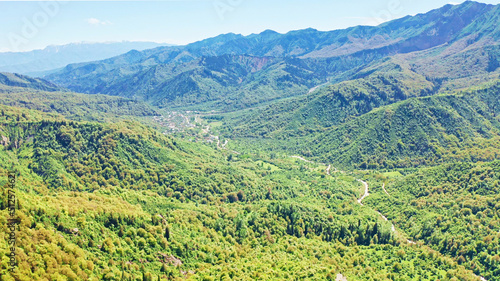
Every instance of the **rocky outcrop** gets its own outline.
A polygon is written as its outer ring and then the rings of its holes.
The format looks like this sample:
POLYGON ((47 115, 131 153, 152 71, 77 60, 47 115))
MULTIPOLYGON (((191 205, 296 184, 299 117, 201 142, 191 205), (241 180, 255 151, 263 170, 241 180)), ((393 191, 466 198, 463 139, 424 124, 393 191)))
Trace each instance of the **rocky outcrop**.
POLYGON ((7 146, 11 143, 10 142, 9 138, 5 136, 1 136, 0 139, 0 145, 7 146))

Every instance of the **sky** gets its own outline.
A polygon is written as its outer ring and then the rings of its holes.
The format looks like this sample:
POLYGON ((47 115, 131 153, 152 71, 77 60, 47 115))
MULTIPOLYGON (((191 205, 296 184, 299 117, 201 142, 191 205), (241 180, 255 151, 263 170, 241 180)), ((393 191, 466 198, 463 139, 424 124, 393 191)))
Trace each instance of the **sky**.
MULTIPOLYGON (((0 0, 0 52, 13 51, 29 51, 35 49, 42 49, 49 45, 61 45, 79 42, 149 41, 182 45, 226 33, 234 33, 248 35, 270 29, 283 33, 293 30, 312 28, 325 31, 345 28, 358 25, 377 25, 383 22, 409 15, 424 13, 448 4, 458 4, 465 1, 453 0, 332 0, 184 0, 150 1, 63 1, 45 1, 33 2, 0 0)), ((500 0, 482 0, 478 2, 492 4, 499 4, 500 0)))

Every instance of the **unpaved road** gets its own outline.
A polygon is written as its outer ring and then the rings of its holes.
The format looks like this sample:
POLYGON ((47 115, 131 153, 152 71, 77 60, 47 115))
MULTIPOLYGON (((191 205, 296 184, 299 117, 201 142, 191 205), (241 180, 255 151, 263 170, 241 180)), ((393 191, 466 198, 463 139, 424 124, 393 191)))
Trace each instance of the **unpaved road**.
POLYGON ((365 189, 365 191, 363 195, 362 195, 360 199, 358 199, 358 203, 363 206, 362 200, 368 196, 369 196, 369 191, 368 184, 366 182, 359 179, 356 179, 364 185, 365 189))
POLYGON ((385 183, 383 183, 382 188, 385 193, 386 193, 389 197, 390 195, 385 188, 385 183))
POLYGON ((308 94, 310 94, 316 90, 317 89, 330 83, 328 82, 323 84, 322 84, 314 87, 310 89, 309 88, 308 94))
MULTIPOLYGON (((367 183, 366 182, 359 179, 358 179, 365 187, 365 191, 361 198, 359 200, 358 198, 358 203, 363 206, 362 201, 364 199, 368 196, 370 195, 369 192, 369 187, 367 183)), ((390 222, 383 214, 378 211, 376 211, 384 220, 390 222)), ((396 232, 396 230, 394 225, 391 221, 391 230, 392 232, 396 232)), ((410 240, 408 240, 406 241, 410 244, 416 244, 416 243, 410 240)), ((383 184, 382 188, 383 188, 385 192, 385 184, 383 184)), ((386 193, 389 195, 387 192, 386 193)))
MULTIPOLYGON (((364 206, 362 202, 366 197, 370 195, 369 191, 369 187, 368 183, 360 179, 356 180, 360 182, 365 186, 365 191, 363 195, 357 200, 360 205, 364 206)), ((306 162, 311 163, 326 165, 327 164, 321 163, 316 163, 303 158, 304 157, 296 156, 291 156, 292 158, 296 158, 306 162)), ((340 274, 338 274, 336 280, 336 281, 341 280, 346 280, 345 277, 340 274)), ((376 211, 384 220, 390 222, 383 214, 378 211, 376 211)), ((389 196, 391 196, 390 195, 385 188, 385 183, 383 183, 382 188, 385 193, 389 196)), ((326 172, 329 176, 330 174, 331 165, 327 166, 326 172)), ((391 230, 392 232, 396 232, 396 230, 394 225, 391 221, 391 230)), ((416 242, 415 242, 411 240, 407 239, 407 243, 410 244, 416 245, 416 242)), ((489 281, 483 277, 479 276, 477 277, 479 277, 481 281, 489 281)), ((337 169, 334 170, 337 171, 337 169)))
MULTIPOLYGON (((226 145, 227 145, 229 141, 226 139, 223 145, 222 143, 221 145, 220 140, 220 139, 217 135, 217 147, 218 149, 222 149, 227 150, 226 145)), ((232 150, 229 151, 235 154, 240 155, 240 153, 236 151, 232 150)))
POLYGON ((220 139, 218 137, 217 139, 217 148, 220 149, 225 149, 226 144, 227 145, 228 142, 227 138, 224 143, 224 144, 221 145, 220 143, 220 139))
POLYGON ((309 163, 315 163, 315 162, 308 160, 300 156, 291 156, 291 158, 295 158, 303 161, 309 163))

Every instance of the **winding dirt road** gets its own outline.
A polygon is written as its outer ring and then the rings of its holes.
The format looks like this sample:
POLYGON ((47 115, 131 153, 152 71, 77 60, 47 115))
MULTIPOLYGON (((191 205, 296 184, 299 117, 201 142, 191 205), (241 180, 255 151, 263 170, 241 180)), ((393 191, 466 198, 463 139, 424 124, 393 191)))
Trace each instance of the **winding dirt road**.
POLYGON ((385 188, 385 183, 383 183, 382 188, 385 193, 386 193, 389 197, 390 195, 385 188))
MULTIPOLYGON (((359 179, 357 180, 364 184, 365 190, 365 191, 363 195, 362 195, 360 199, 358 199, 358 203, 362 206, 364 206, 362 202, 363 199, 370 195, 369 192, 369 188, 368 183, 359 179)), ((389 222, 389 220, 383 214, 378 211, 376 211, 381 217, 384 220, 389 222)), ((391 223, 391 230, 392 232, 396 232, 395 227, 393 223, 391 223)), ((415 244, 413 241, 408 240, 408 243, 415 244)), ((385 191, 385 183, 383 186, 383 187, 385 191)))
POLYGON ((364 193, 361 197, 361 198, 357 200, 359 204, 363 206, 362 200, 368 196, 369 196, 369 188, 367 183, 366 182, 359 179, 356 179, 363 184, 365 188, 365 192, 364 193))
POLYGON ((309 163, 315 163, 315 162, 308 160, 300 156, 290 156, 291 158, 295 158, 303 161, 309 163))
MULTIPOLYGON (((222 143, 221 145, 219 137, 217 135, 217 147, 218 149, 222 149, 227 150, 226 145, 227 145, 229 141, 226 139, 223 145, 222 143)), ((236 151, 232 150, 228 150, 231 152, 235 154, 240 155, 240 153, 236 151)))
POLYGON ((310 94, 319 88, 328 84, 330 83, 328 82, 323 84, 322 84, 309 89, 308 94, 310 94))
MULTIPOLYGON (((364 194, 357 200, 360 205, 364 206, 362 202, 364 199, 370 195, 369 191, 369 187, 368 183, 360 179, 356 179, 364 185, 365 189, 364 194)), ((316 164, 327 165, 323 163, 316 163, 312 161, 302 158, 304 157, 298 156, 291 156, 292 158, 296 158, 309 163, 314 163, 316 164)), ((378 211, 374 210, 382 217, 383 220, 390 222, 383 214, 378 211)), ((326 174, 330 175, 330 173, 331 165, 329 164, 326 170, 326 174)), ((382 188, 385 193, 389 196, 391 196, 387 191, 385 188, 385 183, 383 183, 382 188)), ((396 232, 396 230, 394 225, 391 221, 391 230, 392 232, 396 232)), ((416 242, 415 242, 411 240, 407 239, 407 243, 409 244, 416 245, 416 242)), ((341 277, 346 278, 339 274, 336 280, 347 280, 345 279, 340 279, 343 278, 341 277)), ((488 280, 481 276, 476 276, 480 278, 480 281, 488 281, 488 280)), ((337 169, 334 170, 337 171, 337 169)))

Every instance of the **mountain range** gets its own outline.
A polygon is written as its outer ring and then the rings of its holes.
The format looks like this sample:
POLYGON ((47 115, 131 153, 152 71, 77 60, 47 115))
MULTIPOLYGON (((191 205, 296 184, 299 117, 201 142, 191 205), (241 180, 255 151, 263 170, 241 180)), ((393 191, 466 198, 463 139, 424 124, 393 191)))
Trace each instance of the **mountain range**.
POLYGON ((151 42, 126 42, 92 43, 83 42, 64 45, 52 45, 40 50, 36 50, 25 52, 0 52, 0 71, 8 72, 12 72, 34 76, 40 76, 72 63, 88 62, 93 61, 100 60, 122 54, 131 50, 139 50, 139 51, 156 47, 168 45, 151 42))
MULTIPOLYGON (((4 259, 0 264, 3 276, 34 280, 57 278, 65 280, 95 280, 216 279, 247 278, 248 274, 266 280, 287 279, 291 276, 303 276, 304 272, 313 279, 330 280, 341 277, 350 280, 397 279, 437 280, 449 277, 479 281, 479 273, 493 281, 500 267, 495 261, 498 239, 485 246, 483 241, 495 235, 496 209, 495 179, 490 173, 499 169, 498 161, 487 165, 439 166, 430 171, 439 176, 430 177, 423 168, 417 175, 400 176, 393 181, 382 173, 373 174, 354 171, 350 173, 330 172, 330 166, 286 157, 267 156, 263 149, 259 154, 240 154, 223 149, 214 144, 208 145, 165 135, 130 119, 144 108, 140 102, 118 97, 38 90, 48 82, 38 79, 21 87, 4 85, 0 106, 0 182, 8 190, 6 173, 15 168, 16 215, 20 220, 16 237, 18 267, 15 273, 7 272, 10 263, 4 259), (431 184, 435 181, 447 183, 451 175, 460 186, 467 185, 460 193, 446 193, 451 215, 434 205, 415 211, 415 202, 438 190, 431 184), (356 178, 369 178, 371 198, 357 199, 362 184, 356 178), (394 197, 381 199, 383 192, 375 188, 382 180, 394 197), (437 221, 436 229, 454 233, 453 238, 433 230, 428 221, 437 221), (463 203, 461 197, 474 198, 476 188, 485 196, 463 203), (270 270, 267 259, 277 254, 276 269, 270 270), (397 228, 376 209, 381 208, 397 222, 397 228), (103 119, 117 113, 126 119, 103 119), (422 184, 419 190, 412 184, 416 177, 422 184), (467 216, 455 223, 457 211, 467 216), (102 118, 87 121, 92 113, 102 118)), ((8 218, 7 191, 0 194, 0 209, 8 218)), ((6 77, 12 80, 30 80, 25 76, 6 77)), ((434 196, 429 196, 428 202, 440 203, 434 196)), ((9 247, 1 247, 2 254, 9 254, 9 247)), ((147 117, 152 112, 143 111, 147 117)), ((7 231, 5 223, 1 231, 7 231)))
MULTIPOLYGON (((7 174, 16 173, 16 214, 19 218, 17 272, 9 273, 9 258, 0 259, 0 275, 8 280, 406 280, 500 280, 500 6, 467 1, 458 5, 448 5, 424 14, 409 16, 374 26, 359 26, 336 31, 299 30, 281 34, 270 30, 248 36, 225 34, 183 46, 165 46, 128 52, 107 59, 72 63, 38 78, 7 72, 0 72, 0 185, 5 187, 0 196, 0 232, 9 233, 10 194, 7 174)), ((7 239, 0 240, 0 255, 11 254, 7 239)))
POLYGON ((46 76, 48 80, 75 91, 93 94, 101 93, 137 98, 161 107, 174 108, 216 109, 226 111, 257 106, 274 100, 307 94, 310 89, 319 85, 356 79, 367 75, 389 59, 405 65, 408 70, 422 76, 433 84, 433 93, 460 88, 479 83, 487 77, 498 76, 498 42, 500 35, 497 23, 500 15, 500 7, 468 1, 460 5, 448 5, 424 14, 409 16, 376 26, 359 26, 342 30, 324 32, 312 29, 300 30, 282 34, 270 30, 248 36, 226 34, 184 46, 161 47, 140 52, 134 51, 112 58, 90 63, 72 64, 57 72, 46 76))

